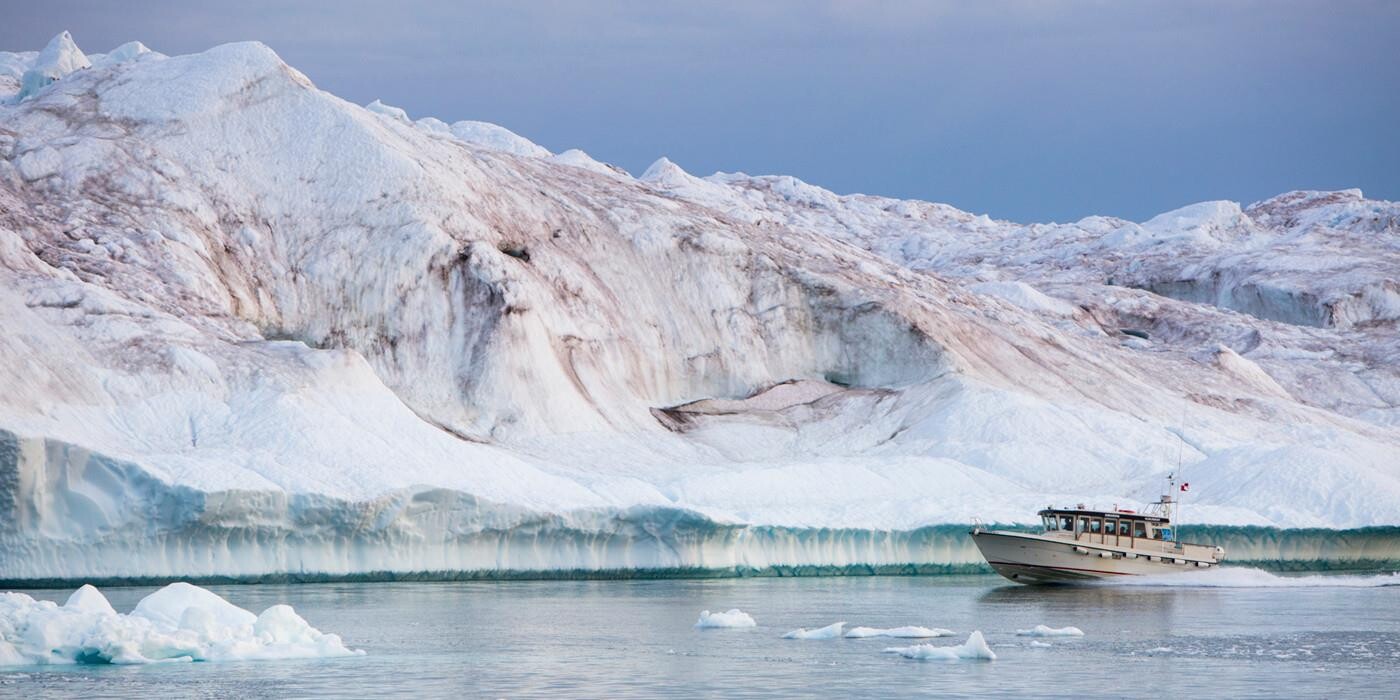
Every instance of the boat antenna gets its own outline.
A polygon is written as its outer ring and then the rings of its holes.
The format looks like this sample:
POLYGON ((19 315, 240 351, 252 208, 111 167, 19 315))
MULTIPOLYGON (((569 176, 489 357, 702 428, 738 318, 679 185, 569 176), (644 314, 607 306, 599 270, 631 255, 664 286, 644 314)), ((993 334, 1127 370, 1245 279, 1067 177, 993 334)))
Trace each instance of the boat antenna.
MULTIPOLYGON (((1183 391, 1181 417, 1178 427, 1178 451, 1177 464, 1172 476, 1180 476, 1182 469, 1182 462, 1185 443, 1184 434, 1188 403, 1188 394, 1183 391)), ((1176 492, 1174 480, 1171 484, 1172 497, 1176 500, 1176 511, 1172 526, 1174 536, 1178 530, 1180 525, 1182 504, 1181 499, 1189 486, 1188 482, 1183 481, 1183 486, 1181 492, 1176 492)))

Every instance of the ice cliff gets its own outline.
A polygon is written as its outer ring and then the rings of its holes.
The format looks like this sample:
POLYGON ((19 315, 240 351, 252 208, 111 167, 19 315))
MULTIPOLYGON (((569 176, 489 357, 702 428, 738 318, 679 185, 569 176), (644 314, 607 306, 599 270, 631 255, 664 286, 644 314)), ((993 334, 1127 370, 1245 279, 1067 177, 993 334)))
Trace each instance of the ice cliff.
POLYGON ((65 32, 40 53, 0 53, 0 579, 386 573, 391 572, 805 567, 959 563, 976 557, 948 523, 1028 521, 1046 503, 1140 504, 1180 459, 1193 486, 1184 515, 1193 522, 1290 528, 1349 528, 1400 525, 1400 204, 1365 199, 1360 192, 1292 192, 1254 205, 1204 202, 1139 223, 1098 216, 1070 224, 1012 224, 937 204, 832 193, 789 177, 693 176, 665 158, 637 178, 573 149, 557 155, 495 124, 418 118, 379 102, 363 108, 321 91, 264 45, 247 42, 169 58, 135 43, 86 57, 65 32))

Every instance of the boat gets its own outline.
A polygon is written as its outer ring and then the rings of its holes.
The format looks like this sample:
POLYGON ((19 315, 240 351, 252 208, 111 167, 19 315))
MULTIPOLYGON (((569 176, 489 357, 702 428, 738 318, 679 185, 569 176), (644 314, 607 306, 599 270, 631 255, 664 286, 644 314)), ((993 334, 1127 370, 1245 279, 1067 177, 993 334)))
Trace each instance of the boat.
POLYGON ((1078 582, 1124 576, 1153 575, 1213 568, 1225 559, 1225 550, 1218 546, 1182 542, 1177 539, 1172 517, 1176 502, 1169 492, 1142 513, 1126 509, 1097 510, 1080 504, 1072 508, 1047 507, 1038 513, 1042 520, 1040 531, 988 530, 976 523, 969 534, 989 565, 999 574, 1013 582, 1027 584, 1078 582))

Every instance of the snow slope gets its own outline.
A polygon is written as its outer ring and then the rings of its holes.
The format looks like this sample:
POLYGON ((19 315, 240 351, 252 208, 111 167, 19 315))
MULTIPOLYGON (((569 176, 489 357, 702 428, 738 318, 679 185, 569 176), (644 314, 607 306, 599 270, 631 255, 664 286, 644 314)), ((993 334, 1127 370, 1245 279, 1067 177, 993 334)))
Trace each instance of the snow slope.
POLYGON ((365 109, 325 93, 259 43, 231 44, 176 58, 126 45, 83 66, 61 35, 53 52, 0 54, 0 412, 0 567, 8 578, 239 575, 404 571, 852 566, 966 562, 972 553, 940 523, 1027 522, 1048 502, 1136 503, 1155 498, 1157 482, 1181 460, 1193 487, 1187 518, 1220 524, 1336 528, 1400 524, 1400 343, 1397 339, 1397 205, 1347 193, 1292 193, 1249 207, 1207 202, 1139 224, 1096 216, 1071 225, 1012 225, 936 204, 834 194, 789 177, 692 176, 664 158, 637 179, 573 149, 557 156, 493 124, 418 119, 378 102, 365 109), (54 79, 31 91, 24 76, 36 70, 54 79))

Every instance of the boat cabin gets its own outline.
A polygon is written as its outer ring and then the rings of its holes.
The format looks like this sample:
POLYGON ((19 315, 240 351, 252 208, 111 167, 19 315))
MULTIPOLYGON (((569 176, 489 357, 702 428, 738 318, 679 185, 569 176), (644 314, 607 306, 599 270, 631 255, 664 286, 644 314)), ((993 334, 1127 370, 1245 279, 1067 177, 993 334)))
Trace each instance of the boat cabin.
POLYGON ((1131 545, 1136 540, 1174 541, 1174 535, 1170 519, 1159 515, 1148 515, 1125 510, 1100 511, 1080 508, 1066 509, 1049 508, 1039 512, 1047 534, 1068 533, 1076 540, 1083 539, 1100 543, 1131 545))

